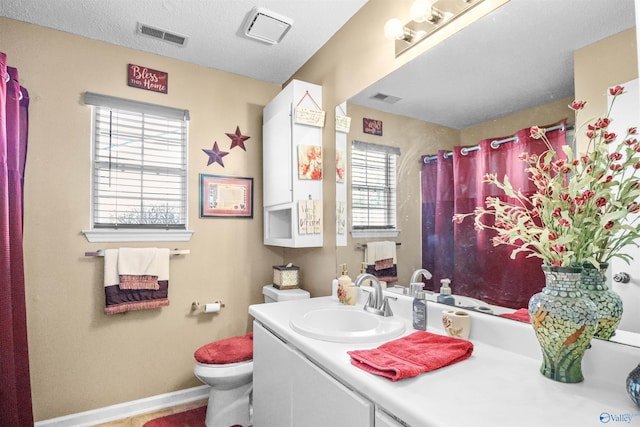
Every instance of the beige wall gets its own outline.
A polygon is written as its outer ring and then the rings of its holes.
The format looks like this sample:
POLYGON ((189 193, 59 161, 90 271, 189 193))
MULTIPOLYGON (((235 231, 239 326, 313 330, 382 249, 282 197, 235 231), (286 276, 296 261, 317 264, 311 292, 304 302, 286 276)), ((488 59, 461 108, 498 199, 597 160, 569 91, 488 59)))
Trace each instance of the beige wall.
MULTIPOLYGON (((248 331, 251 327, 247 307, 262 300, 261 287, 272 280, 272 265, 291 261, 300 266, 302 283, 315 296, 328 294, 339 263, 348 262, 354 274, 362 258, 351 238, 343 253, 335 250, 335 184, 332 162, 324 164, 324 248, 282 249, 262 245, 261 108, 280 90, 279 86, 0 18, 0 51, 7 53, 10 65, 19 67, 22 82, 31 95, 29 156, 27 161, 25 215, 25 261, 30 362, 35 419, 41 420, 200 385, 192 375, 193 351, 206 342, 248 331), (109 317, 102 315, 104 300, 101 287, 102 259, 83 257, 84 252, 118 245, 89 244, 80 232, 89 226, 90 110, 80 101, 85 90, 186 109, 191 111, 189 169, 189 226, 195 233, 190 243, 159 243, 163 246, 191 249, 191 254, 171 260, 170 307, 109 317), (198 219, 198 177, 199 173, 254 177, 254 219, 198 219), (169 95, 161 95, 125 86, 127 63, 134 63, 169 72, 169 95), (238 127, 249 136, 246 152, 236 149, 224 158, 225 167, 206 166, 207 156, 200 150, 228 140, 224 134, 238 127), (194 298, 203 302, 221 299, 228 305, 219 315, 191 317, 188 310, 194 298)), ((412 0, 372 0, 293 77, 323 85, 323 108, 328 114, 322 142, 326 158, 334 157, 333 107, 429 48, 426 42, 395 59, 392 42, 385 40, 381 30, 387 18, 404 15, 412 0)), ((401 255, 408 265, 400 267, 403 281, 419 259, 419 233, 406 233, 412 223, 419 222, 419 201, 410 188, 419 187, 419 155, 431 150, 438 139, 455 139, 449 130, 381 114, 388 142, 402 146, 401 180, 408 185, 399 198, 401 255)), ((354 117, 354 138, 376 141, 355 135, 359 115, 365 115, 352 105, 348 113, 354 117)))
POLYGON ((248 332, 251 327, 248 304, 262 302, 261 287, 272 280, 272 265, 282 263, 283 250, 262 245, 262 107, 280 91, 279 86, 86 39, 60 32, 0 18, 0 51, 7 53, 9 64, 19 68, 21 81, 31 94, 29 148, 26 171, 24 241, 30 367, 35 420, 41 420, 200 385, 193 375, 193 353, 198 346, 217 339, 248 332), (190 110, 189 185, 189 228, 195 231, 190 243, 156 243, 164 247, 190 249, 191 254, 172 258, 169 292, 170 306, 159 309, 108 316, 103 315, 102 258, 84 256, 84 252, 118 245, 89 243, 80 231, 89 227, 91 110, 81 102, 85 90, 190 110), (200 173, 254 177, 254 219, 199 219, 199 177, 200 173), (126 86, 126 67, 129 62, 169 73, 169 93, 164 95, 126 86), (247 150, 234 149, 224 158, 225 168, 215 164, 207 166, 207 156, 200 150, 212 147, 216 140, 224 150, 231 143, 225 132, 234 132, 237 125, 250 139, 245 142, 247 150), (217 315, 190 316, 190 302, 222 300, 227 306, 217 315))
MULTIPOLYGON (((587 101, 585 108, 579 114, 578 119, 580 123, 593 118, 602 116, 606 113, 608 105, 608 88, 638 78, 638 62, 636 30, 631 29, 578 50, 574 54, 575 80, 575 98, 587 101)), ((578 147, 585 147, 588 141, 581 131, 578 138, 578 147)))

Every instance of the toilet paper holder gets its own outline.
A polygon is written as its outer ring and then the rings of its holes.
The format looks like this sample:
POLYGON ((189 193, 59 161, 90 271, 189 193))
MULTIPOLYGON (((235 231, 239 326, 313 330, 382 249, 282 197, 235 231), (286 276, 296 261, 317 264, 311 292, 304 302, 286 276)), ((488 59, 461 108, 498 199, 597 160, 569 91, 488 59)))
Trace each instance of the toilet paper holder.
POLYGON ((221 309, 225 307, 224 303, 220 301, 216 301, 213 303, 202 304, 197 300, 192 302, 191 307, 191 311, 194 312, 199 311, 203 313, 217 312, 221 309))

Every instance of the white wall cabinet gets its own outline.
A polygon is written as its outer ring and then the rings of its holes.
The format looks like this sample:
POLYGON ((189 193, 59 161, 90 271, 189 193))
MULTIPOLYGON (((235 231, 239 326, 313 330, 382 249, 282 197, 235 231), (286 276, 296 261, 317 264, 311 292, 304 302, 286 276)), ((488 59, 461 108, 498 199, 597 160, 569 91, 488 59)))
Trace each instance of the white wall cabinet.
POLYGON ((322 179, 310 179, 310 175, 304 175, 301 179, 299 166, 300 152, 306 160, 304 151, 311 147, 321 155, 322 143, 322 126, 306 124, 296 114, 296 109, 300 108, 309 111, 321 111, 322 99, 322 87, 314 84, 293 80, 263 109, 263 189, 264 211, 264 244, 285 247, 321 247, 323 243, 322 222, 322 179), (317 213, 309 212, 307 208, 313 205, 309 200, 315 201, 317 213))
POLYGON ((289 346, 258 323, 254 321, 253 425, 261 427, 328 427, 374 427, 374 404, 362 396, 344 386, 297 351, 289 346))

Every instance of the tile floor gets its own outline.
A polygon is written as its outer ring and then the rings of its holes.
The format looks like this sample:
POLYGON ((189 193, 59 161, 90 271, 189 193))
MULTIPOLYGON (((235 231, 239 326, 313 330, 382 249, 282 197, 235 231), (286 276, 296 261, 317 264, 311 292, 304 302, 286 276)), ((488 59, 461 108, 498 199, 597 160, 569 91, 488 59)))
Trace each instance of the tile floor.
POLYGON ((93 427, 142 427, 146 422, 159 417, 185 411, 202 406, 207 405, 207 399, 204 399, 173 407, 150 413, 130 417, 119 420, 113 421, 92 426, 93 427))

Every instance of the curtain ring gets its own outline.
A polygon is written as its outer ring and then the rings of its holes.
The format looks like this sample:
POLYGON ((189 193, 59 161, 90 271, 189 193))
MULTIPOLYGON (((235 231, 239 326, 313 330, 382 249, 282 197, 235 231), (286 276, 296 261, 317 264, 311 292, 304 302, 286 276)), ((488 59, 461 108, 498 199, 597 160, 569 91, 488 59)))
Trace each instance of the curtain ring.
POLYGON ((467 156, 469 154, 469 150, 465 147, 466 148, 462 148, 460 151, 462 155, 467 156))
POLYGON ((21 89, 19 92, 19 100, 20 102, 23 98, 23 95, 21 89))
POLYGON ((5 82, 9 82, 11 78, 9 73, 7 72, 6 71, 5 78, 5 82))

